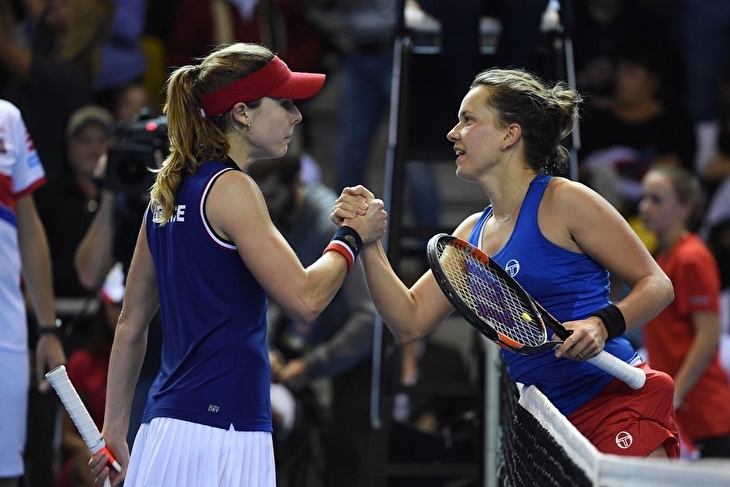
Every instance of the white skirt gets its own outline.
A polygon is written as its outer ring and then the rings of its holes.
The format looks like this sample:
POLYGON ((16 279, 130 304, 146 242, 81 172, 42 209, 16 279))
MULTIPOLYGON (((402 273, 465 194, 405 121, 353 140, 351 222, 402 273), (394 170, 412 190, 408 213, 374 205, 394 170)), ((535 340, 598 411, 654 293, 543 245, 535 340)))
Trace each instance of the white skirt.
POLYGON ((124 483, 125 487, 275 487, 276 481, 272 434, 267 432, 235 431, 232 426, 227 430, 170 418, 155 418, 151 422, 142 424, 136 437, 124 483))

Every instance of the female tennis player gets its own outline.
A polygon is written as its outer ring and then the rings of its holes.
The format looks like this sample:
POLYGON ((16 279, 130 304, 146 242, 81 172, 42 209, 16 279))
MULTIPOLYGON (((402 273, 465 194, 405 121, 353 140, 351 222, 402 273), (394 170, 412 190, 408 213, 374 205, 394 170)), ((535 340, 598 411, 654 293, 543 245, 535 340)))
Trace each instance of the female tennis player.
POLYGON ((198 64, 179 68, 171 74, 167 86, 166 110, 171 153, 161 166, 151 191, 150 205, 139 233, 111 355, 103 437, 123 469, 110 472, 107 455, 95 455, 89 462, 99 486, 109 477, 114 485, 177 487, 211 485, 247 487, 273 487, 275 483, 270 396, 270 369, 266 337, 267 294, 280 303, 295 320, 312 322, 334 297, 362 245, 382 237, 386 224, 382 201, 370 201, 366 215, 340 227, 321 257, 306 269, 273 224, 258 185, 242 170, 257 159, 282 157, 286 152, 295 126, 303 118, 292 100, 310 98, 322 88, 325 78, 322 74, 294 73, 268 49, 256 44, 238 43, 215 50, 198 64), (130 459, 126 439, 131 403, 144 354, 147 325, 159 306, 163 333, 162 365, 151 389, 130 459))
MULTIPOLYGON (((673 383, 668 375, 650 370, 635 353, 623 332, 643 325, 673 300, 672 284, 619 213, 596 193, 583 185, 558 176, 564 168, 569 153, 560 142, 571 133, 582 97, 563 83, 549 85, 529 73, 515 69, 489 69, 478 74, 460 105, 457 124, 447 135, 456 155, 456 176, 482 186, 490 203, 484 211, 467 217, 453 233, 483 250, 505 269, 538 301, 573 333, 559 349, 528 356, 503 351, 510 377, 527 385, 536 385, 600 451, 629 456, 679 456, 679 445, 672 407, 673 383), (645 369, 648 377, 643 388, 636 390, 585 361, 604 349, 620 359, 645 369), (631 291, 615 305, 610 300, 610 273, 625 283, 631 291)), ((407 343, 424 336, 454 311, 429 270, 409 290, 391 268, 380 242, 364 246, 362 257, 369 288, 379 313, 399 341, 407 343)), ((344 189, 331 215, 335 222, 363 213, 372 194, 362 187, 344 189)))

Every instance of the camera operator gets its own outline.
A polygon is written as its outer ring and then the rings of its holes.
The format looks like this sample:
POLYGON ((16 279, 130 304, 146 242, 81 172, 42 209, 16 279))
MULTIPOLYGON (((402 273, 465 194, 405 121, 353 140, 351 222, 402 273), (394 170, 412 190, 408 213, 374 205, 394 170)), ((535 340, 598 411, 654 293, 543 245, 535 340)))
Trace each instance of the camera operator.
MULTIPOLYGON (((88 289, 98 289, 114 264, 121 261, 126 276, 133 252, 137 235, 148 201, 148 191, 153 179, 149 169, 160 165, 168 149, 165 117, 149 118, 143 110, 132 124, 119 126, 116 131, 116 141, 97 167, 97 173, 102 185, 99 207, 89 229, 77 248, 74 261, 81 284, 88 289)), ((159 318, 156 314, 149 327, 146 355, 134 396, 129 430, 128 443, 131 447, 142 417, 148 392, 160 365, 161 331, 159 318)))

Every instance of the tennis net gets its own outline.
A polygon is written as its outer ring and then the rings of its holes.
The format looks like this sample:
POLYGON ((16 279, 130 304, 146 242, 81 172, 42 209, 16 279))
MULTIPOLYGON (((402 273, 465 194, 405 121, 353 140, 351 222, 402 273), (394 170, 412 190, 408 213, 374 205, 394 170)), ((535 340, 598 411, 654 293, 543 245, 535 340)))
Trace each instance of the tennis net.
POLYGON ((680 460, 631 458, 600 453, 535 387, 526 387, 514 383, 503 371, 500 390, 500 426, 497 471, 499 485, 506 487, 592 486, 609 487, 647 487, 730 486, 730 460, 707 459, 690 461, 680 460))

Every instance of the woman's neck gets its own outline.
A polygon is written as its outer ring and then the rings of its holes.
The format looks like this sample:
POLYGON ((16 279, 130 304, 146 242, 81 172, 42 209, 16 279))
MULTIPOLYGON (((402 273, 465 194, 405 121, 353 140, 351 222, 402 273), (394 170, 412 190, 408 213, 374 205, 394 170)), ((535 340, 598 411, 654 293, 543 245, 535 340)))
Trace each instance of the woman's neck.
POLYGON ((689 231, 683 226, 678 226, 670 229, 660 234, 657 234, 657 238, 659 246, 659 250, 662 252, 666 252, 673 248, 682 238, 689 234, 689 231))
POLYGON ((506 214, 522 201, 527 191, 529 184, 536 174, 533 170, 528 172, 522 172, 518 175, 512 175, 500 178, 485 184, 484 188, 490 200, 495 217, 502 217, 509 216, 506 214))

